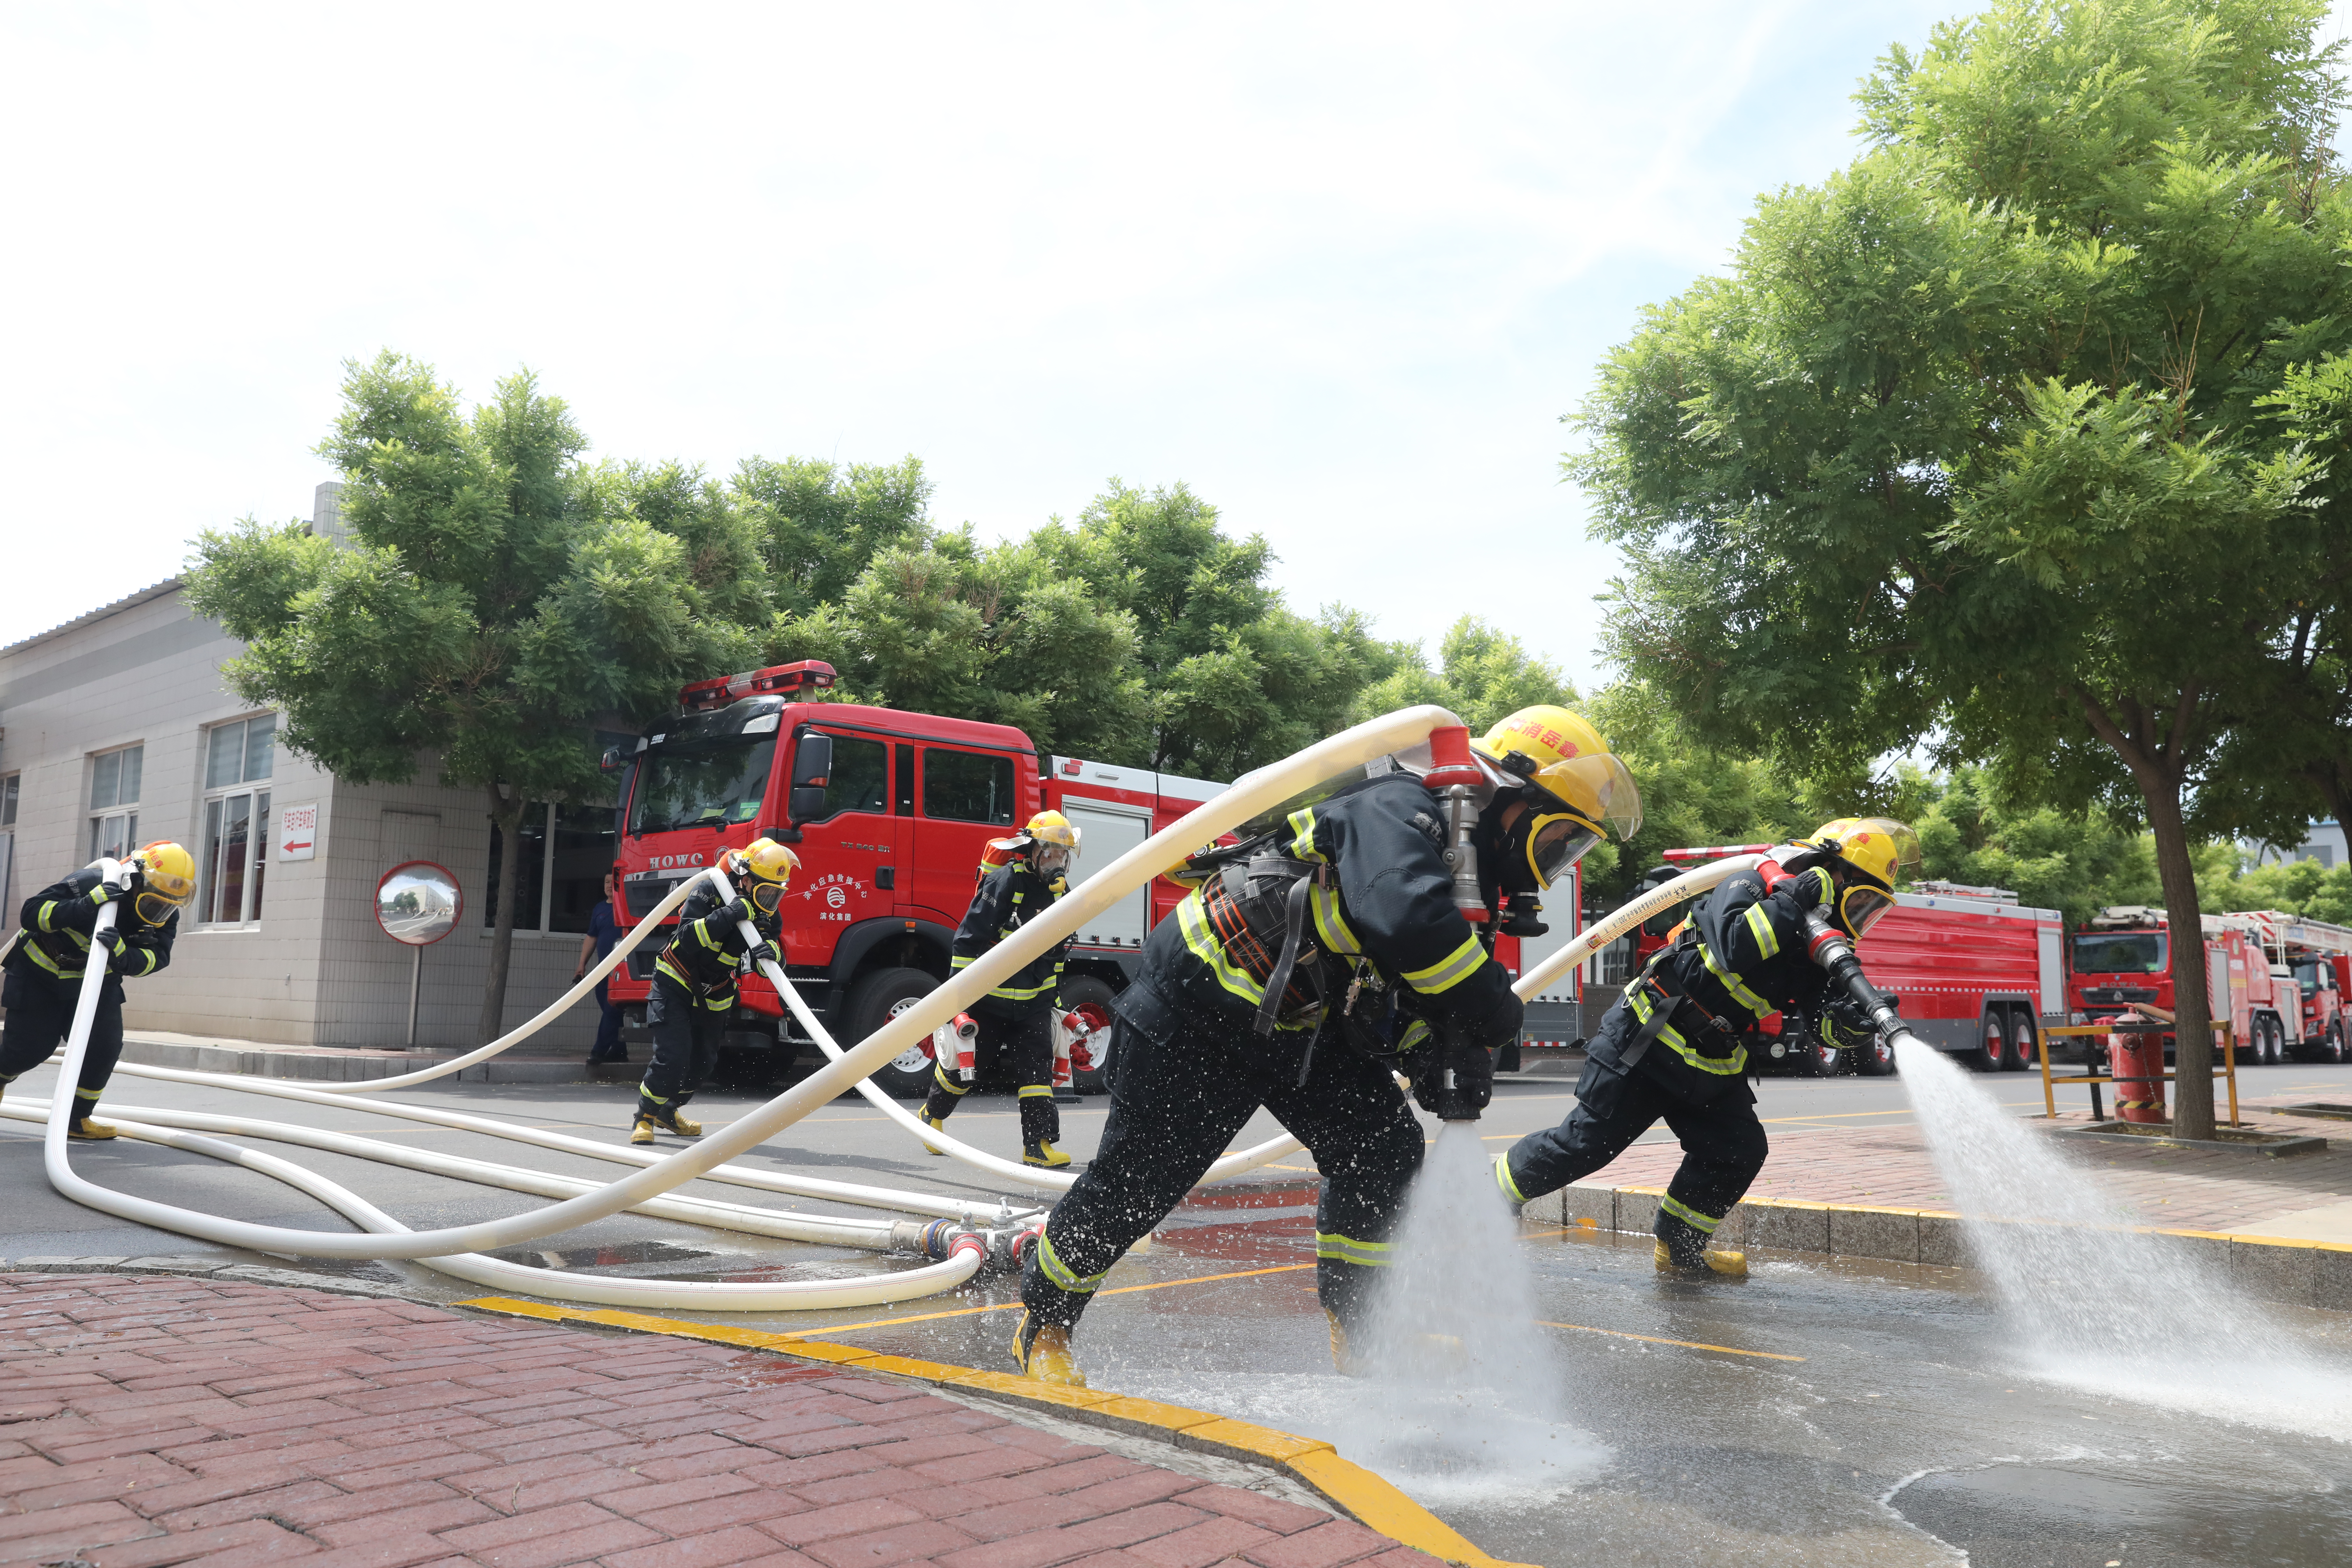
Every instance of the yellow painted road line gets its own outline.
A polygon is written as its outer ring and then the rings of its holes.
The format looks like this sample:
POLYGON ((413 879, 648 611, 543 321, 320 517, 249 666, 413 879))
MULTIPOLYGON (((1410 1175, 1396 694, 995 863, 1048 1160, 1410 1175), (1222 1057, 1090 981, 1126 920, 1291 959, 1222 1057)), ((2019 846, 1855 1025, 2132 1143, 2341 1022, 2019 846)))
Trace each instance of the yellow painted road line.
POLYGON ((456 1303, 461 1307, 542 1321, 591 1322, 638 1331, 744 1346, 803 1360, 976 1391, 999 1400, 1039 1406, 1061 1415, 1287 1472, 1367 1528, 1463 1568, 1532 1568, 1493 1558, 1378 1475, 1342 1458, 1330 1444, 1189 1408, 1091 1389, 1047 1384, 1027 1377, 868 1352, 858 1347, 765 1331, 657 1318, 617 1310, 583 1310, 493 1296, 456 1303))
MULTIPOLYGON (((1150 1291, 1179 1286, 1249 1278, 1315 1268, 1316 1263, 1305 1263, 1243 1271, 1187 1278, 1097 1290, 1098 1296, 1150 1291)), ((1021 1302, 1015 1301, 987 1306, 822 1327, 821 1332, 836 1333, 877 1327, 1021 1310, 1021 1302)))
POLYGON ((1757 1358, 1802 1363, 1807 1357, 1747 1350, 1702 1342, 1656 1337, 1600 1328, 1538 1320, 1538 1326, 1551 1327, 1678 1347, 1757 1358))

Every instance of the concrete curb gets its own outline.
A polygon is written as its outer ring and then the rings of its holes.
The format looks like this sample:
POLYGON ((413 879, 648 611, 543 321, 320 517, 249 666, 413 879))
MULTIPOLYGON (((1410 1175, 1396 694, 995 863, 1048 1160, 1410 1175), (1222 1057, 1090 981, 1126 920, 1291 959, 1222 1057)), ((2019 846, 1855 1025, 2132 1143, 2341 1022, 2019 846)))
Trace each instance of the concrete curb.
MULTIPOLYGON (((1963 1216, 1948 1211, 1830 1204, 1776 1198, 1748 1198, 1734 1207, 1715 1234, 1722 1245, 1735 1249, 1790 1251, 1946 1267, 1974 1267, 1963 1216)), ((2352 1245, 2137 1226, 2138 1234, 2171 1237, 2183 1251, 2221 1268, 2234 1284, 2256 1299, 2336 1311, 2352 1311, 2352 1245)), ((1566 1227, 1647 1235, 1653 1228, 1664 1186, 1605 1187, 1579 1184, 1523 1206, 1524 1216, 1566 1227)))
POLYGON ((1385 1480, 1340 1457, 1329 1444, 1184 1407, 1096 1390, 1048 1384, 1023 1376, 890 1355, 845 1344, 764 1331, 665 1319, 615 1310, 585 1310, 494 1296, 457 1302, 453 1306, 551 1321, 572 1321, 758 1349, 800 1360, 851 1367, 858 1372, 949 1386, 1087 1424, 1286 1472, 1368 1529, 1463 1568, 1528 1568, 1489 1556, 1385 1480))

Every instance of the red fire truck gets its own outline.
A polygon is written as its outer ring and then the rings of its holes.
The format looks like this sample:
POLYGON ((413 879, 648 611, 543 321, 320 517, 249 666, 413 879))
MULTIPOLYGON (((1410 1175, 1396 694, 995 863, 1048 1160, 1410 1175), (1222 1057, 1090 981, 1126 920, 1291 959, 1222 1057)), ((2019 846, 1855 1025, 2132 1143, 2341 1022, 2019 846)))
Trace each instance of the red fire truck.
MULTIPOLYGON (((631 919, 641 915, 719 853, 766 834, 794 844, 803 862, 788 897, 783 936, 787 973, 836 1039, 852 1045, 947 977, 951 937, 968 905, 985 842, 1014 831, 1039 809, 1061 809, 1084 833, 1080 881, 1224 789, 1215 783, 1064 757, 1041 760, 1027 735, 1013 727, 814 699, 834 682, 834 670, 812 660, 686 685, 676 714, 646 731, 632 753, 607 752, 606 768, 623 773, 617 867, 631 919)), ((1162 879, 1131 893, 1078 933, 1061 994, 1065 1004, 1106 1003, 1124 984, 1151 924, 1173 908, 1184 890, 1162 879)), ((771 984, 751 977, 730 1022, 729 1045, 740 1049, 813 1051, 771 984)), ((658 942, 646 943, 613 977, 610 994, 625 1008, 625 1037, 644 1041, 643 1008, 658 942)), ((930 1073, 927 1046, 900 1058, 874 1079, 894 1093, 919 1094, 930 1073)))
MULTIPOLYGON (((2002 889, 1922 880, 1897 893, 1895 906, 1859 943, 1856 952, 1874 984, 1900 995, 1902 1016, 1920 1038, 1979 1070, 2021 1071, 2033 1065, 2040 1027, 2063 1022, 2066 996, 2062 960, 2062 926, 2058 911, 2022 906, 2015 893, 2002 889)), ((1850 1054, 1811 1038, 1782 1042, 1780 1014, 1761 1026, 1768 1041, 1756 1055, 1761 1067, 1780 1066, 1823 1076, 1847 1069, 1875 1077, 1895 1072, 1894 1054, 1881 1043, 1850 1054)), ((1666 850, 1666 864, 1646 874, 1643 887, 1656 886, 1703 860, 1764 852, 1770 845, 1749 845, 1666 850)), ((1636 972, 1688 910, 1686 904, 1646 924, 1633 955, 1636 972)))
MULTIPOLYGON (((2352 931, 2273 911, 2201 916, 2208 999, 2214 1019, 2233 1025, 2240 1065, 2273 1065, 2310 1049, 2330 1060, 2345 1059, 2342 994, 2348 977, 2340 963, 2352 951, 2352 931)), ((2099 1024, 2140 1001, 2169 1012, 2174 1001, 2166 911, 2147 906, 2111 906, 2072 939, 2070 990, 2077 1022, 2099 1024)))

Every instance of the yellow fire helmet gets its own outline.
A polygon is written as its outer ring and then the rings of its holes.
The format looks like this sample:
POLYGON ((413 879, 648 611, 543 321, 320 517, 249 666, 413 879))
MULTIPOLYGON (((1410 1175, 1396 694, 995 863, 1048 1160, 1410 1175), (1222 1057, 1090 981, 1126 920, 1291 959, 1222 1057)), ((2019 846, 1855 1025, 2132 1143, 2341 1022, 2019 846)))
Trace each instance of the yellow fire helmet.
POLYGON ((774 916, 793 876, 801 865, 798 855, 789 847, 763 836, 730 858, 730 872, 740 879, 738 890, 761 916, 774 916))
POLYGON ((189 851, 174 841, 158 840, 142 847, 131 857, 131 863, 141 872, 133 913, 148 925, 160 925, 191 901, 194 889, 194 862, 189 851))
POLYGON ((1522 709, 1497 722, 1473 748, 1496 771, 1529 788, 1531 811, 1523 834, 1515 828, 1510 838, 1524 841, 1529 867, 1539 889, 1548 889, 1611 829, 1621 841, 1639 832, 1642 817, 1639 792, 1622 761, 1611 752, 1606 741, 1585 719, 1558 705, 1541 704, 1522 709))
POLYGON ((1830 852, 1841 862, 1839 913, 1841 923, 1857 939, 1894 907, 1895 885, 1916 875, 1921 861, 1920 843, 1915 830, 1902 822, 1884 817, 1846 817, 1825 824, 1806 842, 1811 847, 1830 852))
POLYGON ((1044 810, 1034 816, 1024 828, 1024 836, 1032 841, 1032 864, 1040 874, 1050 878, 1066 868, 1078 854, 1082 831, 1057 810, 1044 810))

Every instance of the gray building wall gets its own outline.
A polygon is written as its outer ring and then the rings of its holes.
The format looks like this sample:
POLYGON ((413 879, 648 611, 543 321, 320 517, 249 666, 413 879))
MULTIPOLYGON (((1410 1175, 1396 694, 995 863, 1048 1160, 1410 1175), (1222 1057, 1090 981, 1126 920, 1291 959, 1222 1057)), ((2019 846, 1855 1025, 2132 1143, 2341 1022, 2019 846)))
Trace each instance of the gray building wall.
MULTIPOLYGON (((128 1027, 278 1044, 384 1047, 405 1043, 413 951, 385 937, 373 919, 373 891, 381 874, 404 859, 435 859, 457 876, 467 903, 459 929, 425 952, 417 1044, 448 1048, 475 1046, 490 942, 483 923, 490 838, 486 800, 479 790, 442 787, 434 758, 421 757, 414 783, 397 785, 346 784, 280 744, 272 762, 268 858, 259 921, 245 926, 203 925, 185 911, 168 970, 125 984, 128 1027), (283 860, 274 838, 279 809, 315 800, 320 810, 316 849, 310 860, 283 860)), ((225 683, 220 669, 243 646, 188 609, 177 580, 171 580, 0 651, 0 775, 21 775, 10 874, 0 931, 12 930, 28 895, 88 861, 91 756, 126 745, 144 745, 138 838, 174 838, 203 857, 205 742, 211 727, 255 713, 225 683)), ((569 986, 579 936, 517 932, 505 1014, 509 1027, 530 1016, 569 986)), ((593 1034, 595 1008, 583 1003, 533 1040, 531 1049, 583 1053, 593 1034)), ((329 538, 343 536, 332 485, 320 487, 314 527, 329 538)))

